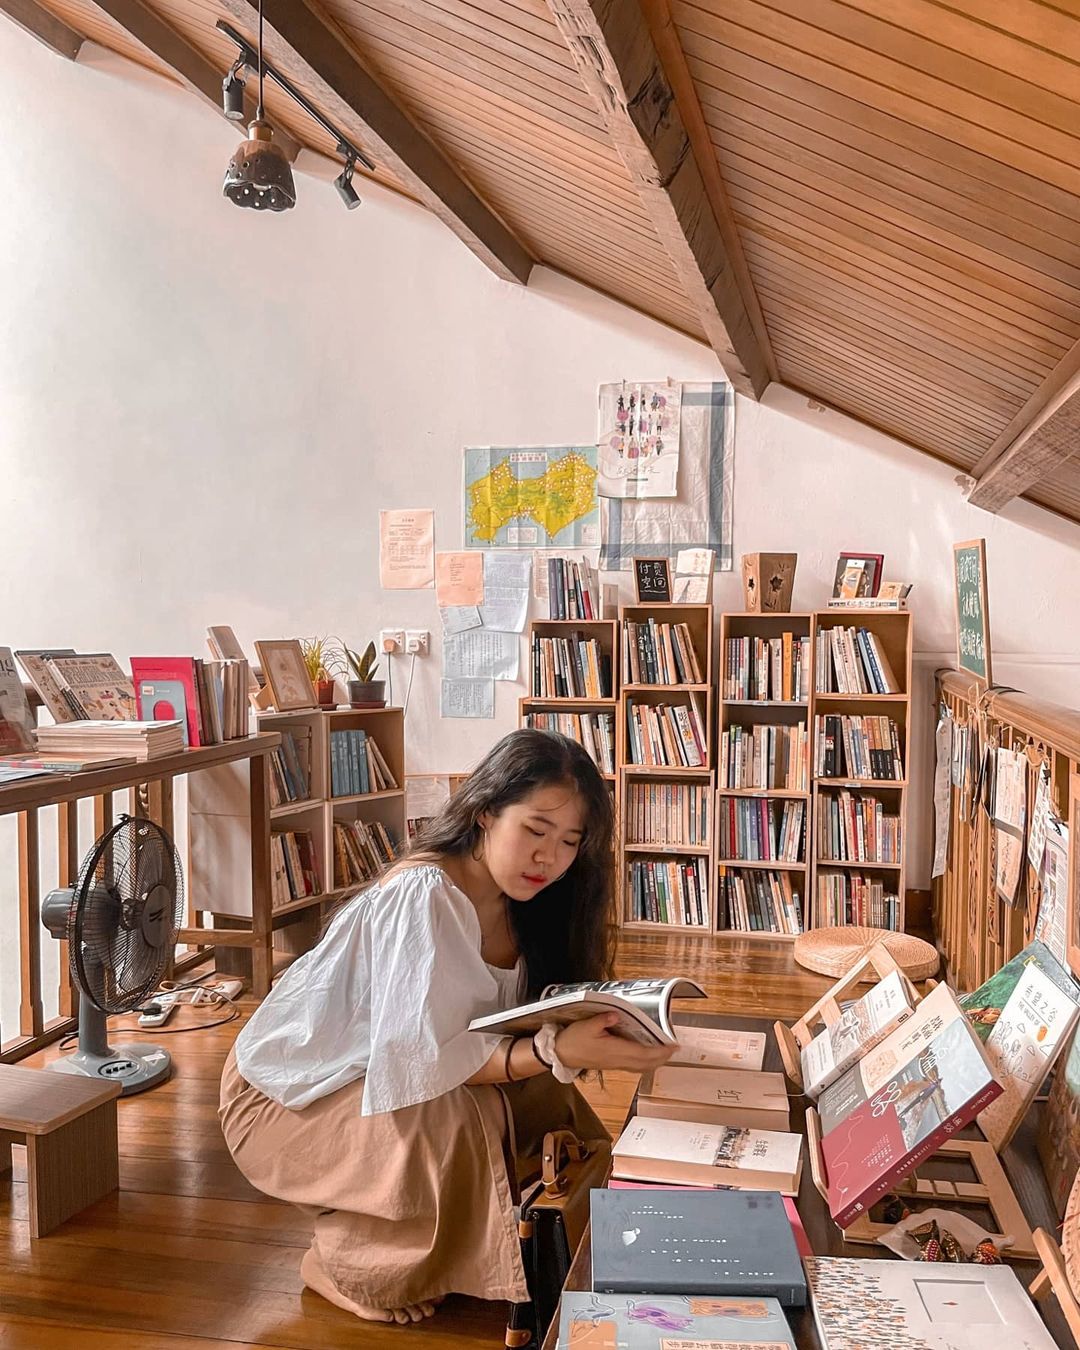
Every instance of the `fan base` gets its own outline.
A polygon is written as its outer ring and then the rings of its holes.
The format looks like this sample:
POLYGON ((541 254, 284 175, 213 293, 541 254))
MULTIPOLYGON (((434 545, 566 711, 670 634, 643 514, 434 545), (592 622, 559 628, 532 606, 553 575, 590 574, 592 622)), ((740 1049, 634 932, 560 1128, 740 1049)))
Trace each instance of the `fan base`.
POLYGON ((102 1055, 84 1050, 78 1050, 46 1065, 50 1071, 106 1080, 120 1084, 123 1096, 131 1095, 151 1088, 168 1079, 171 1074, 171 1057, 163 1047, 151 1044, 107 1046, 107 1053, 102 1055))

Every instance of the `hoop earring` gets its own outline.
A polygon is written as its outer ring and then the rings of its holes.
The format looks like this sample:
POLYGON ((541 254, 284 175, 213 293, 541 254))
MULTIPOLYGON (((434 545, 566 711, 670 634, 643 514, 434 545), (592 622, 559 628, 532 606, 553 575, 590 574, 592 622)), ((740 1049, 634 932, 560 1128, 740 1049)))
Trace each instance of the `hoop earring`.
POLYGON ((477 824, 473 827, 478 833, 478 838, 470 850, 470 854, 474 861, 482 861, 484 854, 486 834, 484 825, 477 824), (479 843, 479 852, 476 851, 476 844, 479 843))

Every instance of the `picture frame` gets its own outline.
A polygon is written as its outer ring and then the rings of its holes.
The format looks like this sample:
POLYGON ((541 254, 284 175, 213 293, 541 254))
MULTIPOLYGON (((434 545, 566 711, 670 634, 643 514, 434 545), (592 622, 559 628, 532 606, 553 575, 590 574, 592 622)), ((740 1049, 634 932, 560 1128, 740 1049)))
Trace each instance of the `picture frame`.
POLYGON ((649 604, 672 603, 672 588, 670 560, 666 557, 633 557, 636 604, 649 604))
POLYGON ((956 622, 957 668, 972 676, 980 688, 988 688, 993 684, 985 540, 981 538, 953 544, 954 613, 956 622))
POLYGON ((274 708, 279 712, 310 710, 318 707, 315 691, 306 667, 299 640, 256 641, 255 646, 266 682, 273 696, 274 708))
POLYGON ((877 597, 883 574, 884 554, 845 550, 840 552, 837 563, 832 594, 833 598, 840 598, 845 573, 849 568, 862 565, 865 571, 866 581, 866 589, 859 594, 877 597))

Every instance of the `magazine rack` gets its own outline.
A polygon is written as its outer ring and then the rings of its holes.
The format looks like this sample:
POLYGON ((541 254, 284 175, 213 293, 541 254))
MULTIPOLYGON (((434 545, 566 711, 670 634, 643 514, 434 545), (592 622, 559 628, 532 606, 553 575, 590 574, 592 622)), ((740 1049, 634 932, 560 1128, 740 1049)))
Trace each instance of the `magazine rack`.
MULTIPOLYGON (((920 994, 882 942, 877 944, 826 992, 807 1012, 802 1018, 790 1027, 779 1021, 775 1023, 774 1030, 787 1077, 802 1091, 801 1052, 821 1030, 838 1022, 843 1013, 842 1000, 865 996, 867 989, 858 987, 864 982, 877 983, 893 973, 898 973, 913 1008, 920 1000, 920 994)), ((935 982, 928 981, 928 988, 935 982)))
MULTIPOLYGON (((1009 1236, 1013 1242, 1001 1252, 1009 1260, 1042 1260, 1033 1234, 993 1146, 982 1140, 950 1139, 945 1142, 910 1175, 893 1186, 890 1192, 906 1199, 940 1202, 953 1206, 971 1205, 990 1210, 995 1228, 991 1236, 998 1246, 1009 1236), (967 1163, 978 1180, 964 1181, 918 1175, 936 1160, 967 1163)), ((816 1110, 811 1106, 806 1113, 806 1130, 812 1178, 815 1186, 823 1198, 828 1201, 825 1160, 822 1153, 820 1119, 816 1110)), ((875 1244, 893 1225, 875 1221, 865 1213, 841 1233, 846 1242, 875 1244)))

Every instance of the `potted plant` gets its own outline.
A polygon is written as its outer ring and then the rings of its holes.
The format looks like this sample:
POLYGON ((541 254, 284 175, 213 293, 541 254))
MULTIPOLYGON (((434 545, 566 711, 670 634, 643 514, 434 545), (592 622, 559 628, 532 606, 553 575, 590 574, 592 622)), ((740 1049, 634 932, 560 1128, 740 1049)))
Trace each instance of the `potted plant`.
POLYGON ((353 708, 385 707, 385 681, 372 679, 378 665, 375 643, 370 641, 361 655, 343 644, 343 649, 350 673, 348 684, 350 704, 353 708))
POLYGON ((310 640, 300 640, 304 661, 316 692, 317 701, 320 707, 336 707, 335 667, 341 665, 336 660, 328 639, 316 637, 310 640))

